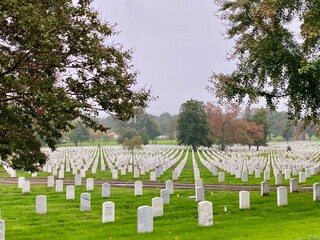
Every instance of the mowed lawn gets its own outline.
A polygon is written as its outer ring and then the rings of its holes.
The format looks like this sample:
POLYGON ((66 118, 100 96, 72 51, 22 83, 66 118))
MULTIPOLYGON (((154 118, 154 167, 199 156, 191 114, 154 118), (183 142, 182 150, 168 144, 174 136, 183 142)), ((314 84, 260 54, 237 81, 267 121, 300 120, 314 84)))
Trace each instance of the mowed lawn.
POLYGON ((47 239, 169 239, 298 239, 320 239, 320 202, 314 202, 312 198, 312 192, 288 193, 288 206, 277 207, 276 192, 272 192, 269 196, 261 197, 259 192, 250 192, 251 198, 251 210, 239 210, 239 192, 223 191, 205 191, 205 198, 213 203, 214 225, 210 227, 199 227, 197 216, 197 202, 189 196, 195 196, 194 190, 175 190, 170 200, 170 204, 164 206, 164 216, 154 218, 154 229, 153 233, 137 234, 137 207, 144 205, 151 206, 152 197, 160 197, 160 189, 143 189, 144 196, 134 196, 134 188, 119 188, 111 187, 111 197, 102 199, 101 194, 101 186, 96 186, 91 192, 91 212, 80 212, 80 194, 86 191, 84 186, 76 187, 76 200, 66 200, 65 193, 56 193, 55 188, 31 185, 31 193, 24 193, 15 185, 0 185, 0 202, 1 218, 6 221, 6 240, 47 239), (116 208, 116 218, 114 223, 102 223, 102 204, 106 201, 114 201, 116 208), (35 215, 35 201, 37 195, 47 195, 47 215, 35 215))

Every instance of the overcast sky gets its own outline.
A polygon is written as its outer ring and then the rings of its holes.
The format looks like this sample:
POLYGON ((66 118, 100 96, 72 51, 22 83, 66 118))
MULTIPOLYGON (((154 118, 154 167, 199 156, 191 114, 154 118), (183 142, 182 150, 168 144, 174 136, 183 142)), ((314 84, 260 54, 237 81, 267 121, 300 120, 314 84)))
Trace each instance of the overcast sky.
POLYGON ((232 43, 223 37, 224 28, 220 21, 215 15, 215 7, 212 0, 95 0, 94 7, 101 12, 102 19, 112 23, 117 23, 116 29, 122 32, 117 36, 116 41, 122 44, 126 49, 134 48, 133 61, 135 69, 139 71, 138 82, 139 86, 147 85, 152 88, 152 94, 159 97, 157 101, 150 103, 147 113, 158 115, 165 112, 172 114, 177 114, 181 104, 190 99, 195 99, 205 102, 214 101, 213 97, 205 88, 212 71, 228 73, 232 71, 235 65, 226 61, 227 53, 231 51, 232 43))

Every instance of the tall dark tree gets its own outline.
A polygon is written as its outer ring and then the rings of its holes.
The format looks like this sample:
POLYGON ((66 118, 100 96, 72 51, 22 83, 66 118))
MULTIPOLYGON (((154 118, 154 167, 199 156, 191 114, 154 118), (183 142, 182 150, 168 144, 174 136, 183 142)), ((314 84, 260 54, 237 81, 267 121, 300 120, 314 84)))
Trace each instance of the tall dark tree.
POLYGON ((320 1, 308 0, 292 0, 288 1, 278 0, 269 1, 235 0, 217 0, 220 10, 220 17, 226 24, 227 28, 226 33, 227 37, 235 41, 235 46, 230 58, 237 61, 237 67, 231 74, 215 73, 210 81, 209 90, 213 91, 218 97, 229 100, 236 99, 242 103, 247 96, 251 102, 255 102, 261 97, 265 98, 268 106, 274 110, 280 99, 285 98, 288 102, 288 113, 291 118, 303 118, 307 124, 311 121, 318 122, 320 118, 320 50, 320 1), (292 23, 300 25, 295 32, 291 29, 292 23))
POLYGON ((181 105, 180 109, 177 124, 178 122, 177 129, 177 136, 178 144, 192 146, 195 151, 200 146, 207 146, 211 145, 211 141, 209 137, 210 129, 208 121, 208 116, 206 112, 204 103, 203 102, 191 99, 181 105))
POLYGON ((62 132, 68 130, 75 119, 79 119, 92 128, 102 130, 108 129, 94 122, 90 116, 101 110, 111 114, 120 119, 127 120, 134 116, 136 107, 145 107, 150 97, 150 91, 143 89, 134 92, 133 87, 136 83, 136 72, 132 70, 131 59, 131 52, 123 50, 121 46, 114 44, 106 44, 115 33, 112 26, 102 22, 98 13, 90 5, 92 0, 79 0, 77 4, 70 0, 45 1, 41 0, 0 0, 0 7, 0 154, 2 160, 7 160, 9 164, 15 168, 35 171, 37 167, 46 161, 46 157, 40 150, 40 142, 37 136, 41 137, 53 150, 56 139, 60 138, 62 132))

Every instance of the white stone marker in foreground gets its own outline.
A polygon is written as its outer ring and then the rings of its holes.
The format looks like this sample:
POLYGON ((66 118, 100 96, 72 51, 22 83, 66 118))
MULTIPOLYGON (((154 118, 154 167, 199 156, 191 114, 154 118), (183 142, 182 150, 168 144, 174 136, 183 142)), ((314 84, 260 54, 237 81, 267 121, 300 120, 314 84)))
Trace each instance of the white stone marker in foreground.
POLYGON ((39 195, 37 196, 36 197, 36 214, 46 214, 47 212, 47 196, 43 195, 39 195))
POLYGON ((115 203, 110 201, 109 201, 102 203, 102 212, 103 210, 102 217, 102 223, 113 222, 115 222, 115 203))
POLYGON ((152 198, 152 202, 153 214, 154 217, 159 217, 163 216, 163 198, 161 197, 154 197, 156 198, 152 198))
POLYGON ((242 209, 250 209, 250 192, 248 191, 240 191, 239 194, 239 208, 242 209))
POLYGON ((75 187, 74 185, 70 185, 66 187, 66 200, 74 200, 75 198, 75 187))
POLYGON ((212 226, 213 224, 213 217, 212 202, 207 201, 203 201, 198 203, 198 225, 201 226, 212 226))
POLYGON ((139 206, 137 210, 137 231, 138 233, 142 233, 153 232, 153 211, 152 207, 148 206, 139 206))
POLYGON ((277 205, 279 206, 283 206, 288 204, 287 195, 287 187, 278 187, 277 190, 277 205))
POLYGON ((313 186, 313 201, 319 201, 320 199, 320 184, 318 183, 314 183, 313 186))
POLYGON ((90 193, 83 193, 81 194, 80 205, 80 210, 83 211, 91 211, 91 197, 90 193))
POLYGON ((0 220, 0 240, 5 240, 5 221, 1 219, 0 220))

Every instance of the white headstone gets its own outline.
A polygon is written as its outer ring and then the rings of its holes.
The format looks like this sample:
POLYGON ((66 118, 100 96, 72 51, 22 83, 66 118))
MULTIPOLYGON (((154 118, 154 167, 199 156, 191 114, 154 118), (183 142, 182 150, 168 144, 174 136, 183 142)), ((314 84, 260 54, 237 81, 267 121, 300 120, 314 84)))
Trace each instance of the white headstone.
POLYGON ((291 180, 290 178, 290 193, 297 192, 298 192, 298 181, 296 179, 292 178, 291 180))
POLYGON ((1 219, 0 220, 0 240, 5 240, 5 221, 1 219))
POLYGON ((299 183, 305 183, 306 181, 306 177, 305 172, 300 172, 299 175, 299 183))
POLYGON ((219 169, 218 168, 214 166, 212 170, 213 177, 214 176, 218 176, 218 171, 219 169))
POLYGON ((142 182, 140 181, 136 181, 135 184, 135 196, 142 196, 143 194, 143 189, 142 182))
POLYGON ((242 209, 250 209, 250 192, 248 191, 240 191, 239 194, 239 208, 242 209))
POLYGON ((65 178, 64 177, 64 169, 60 169, 58 174, 58 178, 61 179, 65 178))
POLYGON ((24 193, 30 193, 30 181, 25 181, 23 182, 22 191, 24 193))
POLYGON ((113 222, 115 222, 115 203, 110 201, 109 201, 102 203, 102 223, 113 222))
POLYGON ((102 198, 109 198, 110 196, 110 184, 108 183, 103 183, 102 186, 102 198))
POLYGON ((161 197, 154 197, 156 198, 152 198, 152 202, 153 214, 154 217, 158 217, 163 216, 163 198, 161 197))
POLYGON ((138 233, 142 233, 153 232, 153 211, 152 207, 148 206, 139 206, 137 210, 137 231, 138 233))
POLYGON ((212 202, 206 201, 202 201, 198 203, 198 225, 201 226, 212 226, 213 224, 213 213, 212 202))
POLYGON ((80 169, 80 174, 82 178, 85 178, 86 176, 86 170, 84 169, 80 169))
POLYGON ((289 169, 285 169, 285 180, 289 180, 291 177, 291 170, 289 169))
POLYGON ((76 174, 75 177, 75 186, 81 186, 82 182, 82 178, 80 174, 76 174))
POLYGON ((169 194, 173 194, 174 193, 173 186, 173 181, 171 180, 167 180, 166 183, 166 188, 169 192, 169 194))
POLYGON ((88 178, 86 181, 86 190, 89 191, 93 190, 94 188, 94 179, 92 178, 88 178))
POLYGON ((282 174, 281 173, 277 173, 275 176, 275 185, 282 185, 282 174))
POLYGON ((172 170, 172 179, 174 180, 178 180, 178 172, 174 170, 173 172, 172 170))
POLYGON ((150 181, 156 181, 156 172, 150 172, 150 181))
POLYGON ((163 199, 163 203, 166 204, 170 204, 170 195, 168 190, 166 189, 161 189, 160 192, 160 197, 164 198, 163 199))
POLYGON ((197 187, 196 190, 196 200, 197 202, 204 201, 205 199, 204 192, 204 188, 202 187, 197 187))
POLYGON ((258 169, 255 169, 255 178, 260 178, 261 177, 261 173, 260 169, 256 168, 258 169))
POLYGON ((248 180, 248 172, 247 171, 243 171, 242 174, 242 180, 243 182, 247 182, 248 180))
POLYGON ((288 204, 287 193, 287 187, 285 187, 281 186, 283 187, 278 187, 277 190, 277 205, 279 206, 283 206, 288 204))
POLYGON ((112 170, 112 179, 118 179, 118 171, 119 170, 116 169, 112 170))
POLYGON ((37 196, 36 197, 36 214, 46 214, 47 212, 47 196, 43 195, 39 195, 37 196))
POLYGON ((18 187, 22 189, 23 185, 24 180, 25 182, 25 177, 18 177, 18 187))
POLYGON ((75 198, 75 186, 73 185, 68 185, 66 188, 66 200, 74 200, 75 198))
POLYGON ((320 199, 320 184, 318 183, 314 183, 313 186, 313 201, 319 201, 320 199))
POLYGON ((56 192, 63 192, 63 180, 56 180, 56 192))
POLYGON ((196 178, 195 181, 195 188, 199 187, 203 187, 203 180, 200 178, 196 178))
POLYGON ((91 211, 91 197, 90 193, 83 193, 81 194, 80 205, 80 210, 83 211, 91 211))
POLYGON ((268 196, 269 194, 269 185, 267 181, 263 181, 261 184, 261 196, 268 196))
POLYGON ((54 176, 48 176, 47 179, 47 186, 50 187, 54 187, 54 176))
POLYGON ((223 172, 219 172, 218 175, 218 182, 225 182, 225 173, 223 172))

